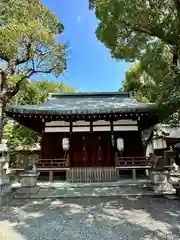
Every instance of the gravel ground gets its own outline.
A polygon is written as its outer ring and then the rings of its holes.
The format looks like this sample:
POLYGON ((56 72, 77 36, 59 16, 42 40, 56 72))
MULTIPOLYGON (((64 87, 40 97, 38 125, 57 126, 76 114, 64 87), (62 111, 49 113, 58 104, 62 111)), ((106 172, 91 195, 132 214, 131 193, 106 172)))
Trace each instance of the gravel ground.
POLYGON ((136 197, 86 198, 73 198, 57 200, 46 199, 41 201, 27 200, 15 200, 8 206, 0 207, 0 240, 76 240, 112 240, 121 240, 119 239, 136 240, 149 239, 153 240, 158 239, 163 240, 180 239, 180 200, 171 200, 161 197, 153 197, 148 196, 144 197, 136 197))

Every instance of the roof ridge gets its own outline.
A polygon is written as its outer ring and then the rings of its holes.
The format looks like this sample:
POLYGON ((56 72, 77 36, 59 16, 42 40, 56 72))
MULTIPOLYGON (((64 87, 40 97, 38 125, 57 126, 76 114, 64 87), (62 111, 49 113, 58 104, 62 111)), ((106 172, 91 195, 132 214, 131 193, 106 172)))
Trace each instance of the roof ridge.
POLYGON ((103 97, 101 96, 110 97, 117 96, 121 97, 120 96, 129 98, 133 96, 132 95, 131 92, 82 92, 84 93, 80 92, 76 92, 78 93, 50 93, 48 97, 48 99, 57 98, 66 97, 70 96, 68 97, 89 97, 91 96, 96 97, 94 96, 99 97, 103 97))

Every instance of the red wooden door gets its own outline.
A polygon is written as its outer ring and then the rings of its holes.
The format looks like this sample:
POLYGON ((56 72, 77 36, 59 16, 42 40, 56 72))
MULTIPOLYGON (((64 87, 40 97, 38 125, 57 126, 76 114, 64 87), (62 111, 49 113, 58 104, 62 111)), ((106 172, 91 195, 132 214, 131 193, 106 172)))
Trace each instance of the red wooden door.
POLYGON ((86 134, 82 133, 73 133, 70 138, 70 162, 72 166, 77 167, 89 166, 90 165, 91 155, 90 157, 91 152, 89 150, 87 146, 87 138, 86 134))
POLYGON ((72 166, 80 167, 81 166, 88 167, 109 166, 113 165, 111 157, 112 148, 111 143, 111 138, 110 134, 104 133, 100 133, 96 132, 98 133, 73 133, 70 140, 70 161, 72 166))
POLYGON ((94 157, 94 165, 97 166, 112 166, 113 164, 112 157, 111 159, 112 148, 111 137, 110 133, 104 132, 106 133, 100 132, 99 132, 95 134, 95 140, 96 138, 95 144, 93 149, 94 157))
POLYGON ((97 133, 93 133, 92 136, 91 146, 92 150, 91 148, 92 154, 92 162, 91 160, 92 166, 103 166, 104 164, 104 153, 102 147, 102 137, 97 133))

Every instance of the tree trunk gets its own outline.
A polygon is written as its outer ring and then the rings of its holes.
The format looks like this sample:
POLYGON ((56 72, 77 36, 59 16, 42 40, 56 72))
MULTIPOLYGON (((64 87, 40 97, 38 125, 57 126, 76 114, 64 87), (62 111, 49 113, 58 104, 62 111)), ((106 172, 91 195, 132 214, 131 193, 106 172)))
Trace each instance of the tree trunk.
MULTIPOLYGON (((2 143, 3 133, 4 120, 4 116, 5 104, 1 98, 0 100, 0 144, 2 143)), ((2 92, 4 84, 3 74, 1 71, 0 78, 0 92, 2 92)))
POLYGON ((0 145, 2 143, 3 133, 3 123, 4 109, 3 104, 4 103, 0 102, 0 145))

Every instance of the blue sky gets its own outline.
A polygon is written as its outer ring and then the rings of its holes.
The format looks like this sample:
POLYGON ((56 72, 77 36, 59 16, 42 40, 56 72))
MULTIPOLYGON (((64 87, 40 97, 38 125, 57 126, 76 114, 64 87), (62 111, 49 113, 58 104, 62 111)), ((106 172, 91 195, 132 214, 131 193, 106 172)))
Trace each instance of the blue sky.
MULTIPOLYGON (((129 68, 130 64, 122 62, 118 62, 111 58, 109 51, 105 46, 96 39, 95 30, 97 26, 97 21, 93 13, 88 8, 88 0, 42 0, 42 3, 46 5, 49 9, 55 13, 59 20, 64 24, 65 30, 61 38, 63 41, 68 42, 69 46, 69 56, 68 67, 67 72, 64 73, 64 77, 61 76, 58 80, 64 80, 74 87, 83 91, 116 91, 120 88, 122 80, 124 79, 124 75, 125 71, 129 68)), ((57 79, 51 79, 57 82, 57 79)))

